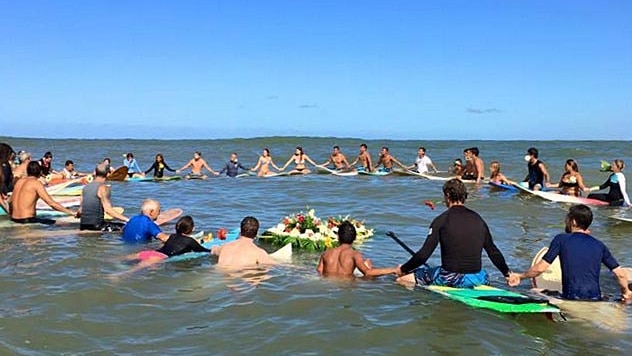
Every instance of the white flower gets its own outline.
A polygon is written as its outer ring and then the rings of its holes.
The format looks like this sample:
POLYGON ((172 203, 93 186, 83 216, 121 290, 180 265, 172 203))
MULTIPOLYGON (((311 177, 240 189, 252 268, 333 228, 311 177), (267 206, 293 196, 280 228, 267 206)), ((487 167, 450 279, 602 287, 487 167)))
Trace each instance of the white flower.
POLYGON ((290 235, 288 236, 295 237, 300 237, 301 234, 299 229, 298 229, 295 228, 290 231, 290 235))
POLYGON ((311 209, 309 210, 307 215, 312 218, 315 218, 315 210, 313 209, 311 209))
POLYGON ((322 240, 324 239, 323 235, 319 232, 316 232, 313 237, 314 240, 317 241, 322 240))

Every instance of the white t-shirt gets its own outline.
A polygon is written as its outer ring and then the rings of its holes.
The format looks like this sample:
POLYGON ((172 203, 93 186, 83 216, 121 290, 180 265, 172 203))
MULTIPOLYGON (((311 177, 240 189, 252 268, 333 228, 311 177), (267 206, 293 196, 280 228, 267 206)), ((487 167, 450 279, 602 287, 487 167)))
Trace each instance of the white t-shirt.
POLYGON ((433 164, 431 160, 428 156, 423 156, 425 157, 421 158, 417 156, 415 163, 416 164, 418 173, 425 173, 429 172, 428 166, 433 164))

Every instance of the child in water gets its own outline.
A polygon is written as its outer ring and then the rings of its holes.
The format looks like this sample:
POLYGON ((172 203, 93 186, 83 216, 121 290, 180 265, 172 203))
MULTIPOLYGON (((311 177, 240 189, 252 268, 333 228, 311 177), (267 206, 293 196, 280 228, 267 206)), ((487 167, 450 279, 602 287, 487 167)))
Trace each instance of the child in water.
POLYGON ((497 161, 492 161, 490 164, 490 182, 496 183, 499 184, 505 184, 509 185, 510 183, 508 179, 500 172, 500 163, 497 161))

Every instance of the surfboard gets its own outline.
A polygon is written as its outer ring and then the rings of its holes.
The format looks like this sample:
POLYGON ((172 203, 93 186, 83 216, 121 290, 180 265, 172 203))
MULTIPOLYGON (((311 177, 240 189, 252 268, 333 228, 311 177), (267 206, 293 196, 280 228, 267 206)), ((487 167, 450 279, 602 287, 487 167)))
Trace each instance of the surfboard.
POLYGON ((84 186, 82 185, 74 185, 76 186, 67 187, 51 195, 55 197, 62 196, 80 196, 82 193, 84 186))
POLYGON ((292 243, 287 244, 276 251, 270 254, 270 257, 278 262, 291 262, 292 258, 292 243))
POLYGON ((130 178, 125 179, 126 182, 153 182, 155 178, 151 177, 143 177, 135 176, 130 178))
MULTIPOLYGON (((223 240, 216 237, 208 241, 200 243, 202 246, 210 250, 214 247, 222 245, 229 242, 234 241, 239 237, 240 233, 240 229, 234 229, 227 233, 226 237, 227 238, 223 240)), ((189 260, 210 255, 208 252, 190 252, 184 254, 170 257, 165 260, 168 262, 173 262, 189 260)), ((196 240, 200 240, 197 237, 196 240)))
POLYGON ((118 168, 107 176, 106 181, 124 181, 127 179, 128 175, 128 168, 125 166, 123 166, 118 168))
POLYGON ((162 212, 155 221, 157 225, 162 225, 172 221, 176 219, 182 215, 183 214, 183 210, 179 208, 173 208, 175 209, 170 209, 163 211, 162 212))
MULTIPOLYGON (((420 176, 427 179, 437 181, 446 181, 457 178, 456 176, 444 177, 426 173, 416 173, 420 176)), ((468 181, 463 181, 466 182, 468 181)))
POLYGON ((622 216, 616 215, 610 215, 609 218, 624 222, 631 223, 632 223, 632 218, 627 218, 622 216))
POLYGON ((164 176, 160 178, 154 177, 153 180, 155 182, 160 182, 175 181, 180 180, 183 178, 180 176, 164 176))
POLYGON ((287 172, 280 172, 276 173, 269 173, 261 177, 266 178, 278 177, 285 176, 289 176, 289 173, 287 172))
MULTIPOLYGON (((78 222, 79 220, 73 217, 61 212, 53 210, 38 210, 36 216, 46 218, 58 218, 57 221, 68 222, 78 222)), ((114 210, 120 214, 124 212, 124 207, 113 207, 114 210)), ((108 214, 104 212, 104 220, 113 220, 114 218, 108 214)))
MULTIPOLYGON (((61 205, 67 208, 79 206, 81 203, 81 197, 73 196, 69 197, 53 197, 54 200, 61 205)), ((53 210, 51 207, 46 204, 43 200, 39 199, 36 205, 36 209, 45 210, 53 210)))
MULTIPOLYGON (((626 330, 629 326, 628 316, 624 306, 620 303, 611 301, 578 301, 564 300, 547 292, 556 292, 561 293, 562 289, 562 272, 558 256, 545 272, 531 280, 533 289, 532 291, 548 299, 550 303, 559 307, 562 311, 566 313, 571 320, 576 319, 585 321, 606 329, 619 332, 626 330)), ((542 247, 534 257, 531 264, 532 266, 538 263, 548 250, 548 247, 542 247)), ((629 280, 632 276, 632 269, 626 268, 629 280)))
POLYGON ((490 188, 503 190, 508 191, 513 191, 517 192, 518 190, 517 188, 510 184, 506 184, 494 182, 491 181, 487 183, 490 185, 490 188))
POLYGON ((357 173, 363 175, 376 176, 385 176, 393 174, 393 170, 387 171, 382 168, 379 169, 375 170, 370 172, 363 169, 358 169, 357 173))
POLYGON ((56 193, 61 191, 69 187, 76 185, 82 185, 82 178, 78 178, 78 179, 67 180, 62 183, 57 184, 53 185, 49 185, 46 189, 50 196, 51 195, 55 195, 56 193))
POLYGON ((544 191, 540 191, 532 190, 518 183, 519 184, 511 184, 520 191, 533 195, 545 200, 554 202, 576 204, 582 204, 594 206, 606 206, 610 205, 606 202, 594 199, 585 198, 544 191))

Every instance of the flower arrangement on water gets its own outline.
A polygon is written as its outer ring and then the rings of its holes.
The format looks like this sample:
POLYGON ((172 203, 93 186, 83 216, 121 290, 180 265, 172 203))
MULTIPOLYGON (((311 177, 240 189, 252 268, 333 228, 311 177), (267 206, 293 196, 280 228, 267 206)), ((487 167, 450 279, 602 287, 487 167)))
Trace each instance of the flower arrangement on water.
POLYGON ((347 220, 355 226, 357 234, 356 243, 360 243, 373 235, 373 229, 367 229, 363 222, 346 216, 330 217, 324 220, 319 218, 315 215, 315 210, 307 208, 307 213, 301 212, 287 216, 277 225, 269 229, 264 233, 264 237, 273 244, 282 246, 292 242, 294 248, 312 251, 323 251, 338 245, 337 236, 338 227, 343 221, 347 220))

